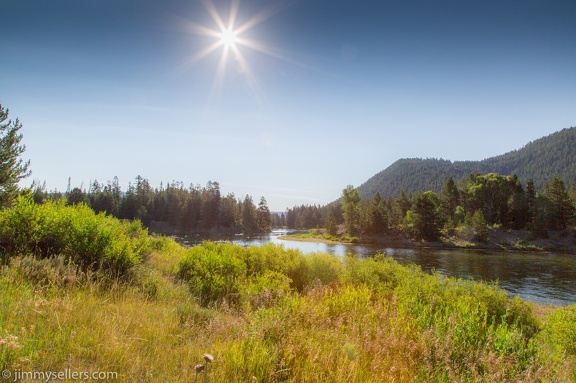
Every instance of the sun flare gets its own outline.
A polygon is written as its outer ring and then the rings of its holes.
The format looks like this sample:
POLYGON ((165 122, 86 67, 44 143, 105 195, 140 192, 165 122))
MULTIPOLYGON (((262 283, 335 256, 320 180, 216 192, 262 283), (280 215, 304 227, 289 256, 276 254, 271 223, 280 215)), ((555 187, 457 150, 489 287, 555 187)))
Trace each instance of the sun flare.
POLYGON ((225 29, 221 32, 220 37, 220 41, 225 47, 229 47, 234 46, 237 41, 238 41, 237 32, 231 29, 225 29))
POLYGON ((288 62, 293 62, 285 57, 278 50, 245 36, 245 33, 272 16, 278 13, 291 3, 291 0, 286 1, 279 4, 275 3, 266 7, 242 23, 238 23, 240 0, 230 0, 230 7, 226 18, 222 15, 215 5, 212 0, 200 0, 215 25, 211 27, 191 22, 187 23, 193 33, 214 39, 214 41, 199 51, 189 60, 188 65, 192 65, 221 49, 220 58, 216 67, 216 71, 210 99, 223 88, 227 68, 233 63, 236 74, 243 74, 251 90, 251 94, 255 94, 258 99, 263 100, 262 93, 255 74, 252 70, 242 50, 247 49, 253 50, 288 62))

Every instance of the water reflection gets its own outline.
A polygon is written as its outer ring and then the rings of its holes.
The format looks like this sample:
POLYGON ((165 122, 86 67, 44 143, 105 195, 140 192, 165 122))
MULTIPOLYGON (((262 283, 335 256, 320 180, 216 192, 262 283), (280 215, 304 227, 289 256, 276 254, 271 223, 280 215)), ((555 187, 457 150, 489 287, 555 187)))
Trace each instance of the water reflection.
MULTIPOLYGON (((219 237, 211 238, 213 240, 225 240, 242 246, 261 245, 272 242, 288 248, 298 249, 304 253, 324 252, 339 256, 343 256, 350 252, 361 257, 369 257, 379 252, 383 252, 403 264, 412 263, 419 265, 426 272, 435 271, 443 275, 477 280, 498 281, 499 286, 513 296, 518 295, 524 299, 546 304, 567 305, 576 303, 576 289, 574 285, 576 278, 576 257, 548 254, 492 252, 468 250, 404 249, 385 248, 369 245, 328 244, 316 242, 284 241, 277 238, 287 232, 279 230, 266 235, 245 238, 240 236, 224 238, 219 237)), ((194 245, 202 242, 202 237, 185 237, 178 240, 185 245, 194 245)))

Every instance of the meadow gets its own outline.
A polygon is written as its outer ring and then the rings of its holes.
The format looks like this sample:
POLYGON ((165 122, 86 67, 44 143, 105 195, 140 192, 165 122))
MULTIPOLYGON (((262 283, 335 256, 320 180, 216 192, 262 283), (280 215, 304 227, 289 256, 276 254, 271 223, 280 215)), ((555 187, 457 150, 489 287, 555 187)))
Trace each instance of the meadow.
POLYGON ((576 307, 541 307, 517 298, 511 299, 495 285, 426 274, 415 266, 403 266, 382 254, 366 260, 347 255, 342 259, 326 254, 305 254, 274 245, 247 248, 224 243, 207 243, 186 249, 169 238, 148 236, 138 221, 124 222, 92 211, 84 205, 67 206, 63 203, 34 204, 30 198, 20 197, 11 209, 0 211, 0 251, 3 259, 0 275, 0 369, 11 373, 35 371, 117 372, 119 377, 107 381, 146 382, 555 382, 576 382, 576 307))

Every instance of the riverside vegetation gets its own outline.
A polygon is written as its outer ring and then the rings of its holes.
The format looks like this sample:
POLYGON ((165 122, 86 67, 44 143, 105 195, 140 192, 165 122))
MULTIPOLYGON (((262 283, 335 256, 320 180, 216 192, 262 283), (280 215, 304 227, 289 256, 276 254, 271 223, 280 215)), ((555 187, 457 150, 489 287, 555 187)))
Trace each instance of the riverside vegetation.
POLYGON ((291 239, 315 239, 344 242, 375 242, 405 246, 436 245, 448 247, 468 247, 539 251, 549 250, 573 253, 576 249, 576 188, 573 184, 568 190, 561 179, 556 176, 538 193, 530 179, 525 190, 516 175, 506 176, 493 173, 482 175, 473 173, 461 180, 458 187, 452 178, 447 179, 440 194, 430 191, 410 195, 403 192, 396 198, 385 200, 377 192, 370 200, 362 200, 359 190, 350 185, 343 189, 339 203, 333 203, 323 207, 311 206, 302 206, 289 209, 286 216, 286 224, 289 228, 314 229, 310 232, 291 237, 291 239))
POLYGON ((15 200, 11 208, 0 211, 0 248, 3 264, 0 275, 0 369, 15 371, 116 371, 120 381, 191 382, 206 378, 212 382, 548 382, 570 382, 576 380, 576 306, 558 308, 534 306, 517 298, 511 299, 494 285, 425 274, 416 266, 403 266, 382 254, 366 260, 348 256, 342 259, 326 254, 305 254, 273 245, 249 248, 208 242, 192 248, 183 248, 168 237, 150 237, 138 221, 128 223, 93 211, 84 205, 66 206, 65 202, 47 202, 40 206, 24 195, 15 200), (210 354, 209 372, 198 367, 204 354, 210 354))

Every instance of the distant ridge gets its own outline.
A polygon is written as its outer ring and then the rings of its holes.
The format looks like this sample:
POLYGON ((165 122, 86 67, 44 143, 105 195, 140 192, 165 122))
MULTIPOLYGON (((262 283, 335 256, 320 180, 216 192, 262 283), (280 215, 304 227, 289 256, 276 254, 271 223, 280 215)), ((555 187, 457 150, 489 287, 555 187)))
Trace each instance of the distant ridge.
POLYGON ((441 190, 446 179, 451 176, 457 184, 463 177, 471 173, 498 173, 504 175, 516 174, 525 186, 527 179, 532 179, 538 190, 555 175, 560 176, 566 185, 576 185, 576 127, 571 127, 546 136, 529 143, 520 149, 480 161, 452 161, 440 159, 422 159, 414 158, 398 160, 388 167, 375 175, 357 188, 362 198, 370 198, 378 191, 383 197, 396 196, 403 190, 408 193, 430 190, 437 192, 441 190))

